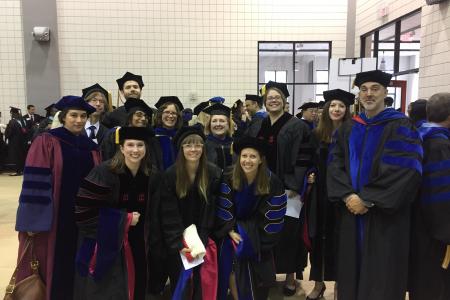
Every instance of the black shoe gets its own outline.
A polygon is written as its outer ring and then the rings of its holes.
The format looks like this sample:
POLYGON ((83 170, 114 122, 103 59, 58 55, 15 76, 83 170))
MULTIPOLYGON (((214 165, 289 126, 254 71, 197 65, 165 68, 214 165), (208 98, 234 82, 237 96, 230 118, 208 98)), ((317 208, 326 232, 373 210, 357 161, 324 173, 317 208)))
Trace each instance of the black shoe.
POLYGON ((285 285, 283 287, 283 294, 288 297, 295 295, 297 291, 297 284, 295 284, 295 288, 293 289, 290 288, 285 285))
POLYGON ((317 300, 323 298, 324 293, 326 289, 326 287, 324 283, 322 287, 322 288, 318 295, 316 296, 318 297, 313 298, 309 296, 307 296, 305 300, 317 300))

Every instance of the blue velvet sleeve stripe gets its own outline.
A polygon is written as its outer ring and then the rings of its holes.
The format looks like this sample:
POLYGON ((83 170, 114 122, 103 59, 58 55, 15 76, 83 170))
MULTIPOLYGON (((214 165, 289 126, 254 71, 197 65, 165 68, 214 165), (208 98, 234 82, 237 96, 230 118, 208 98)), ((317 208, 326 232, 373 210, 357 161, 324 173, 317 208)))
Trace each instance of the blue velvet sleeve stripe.
POLYGON ((421 197, 422 204, 423 203, 428 204, 432 203, 441 202, 450 202, 450 192, 444 192, 446 193, 428 194, 423 194, 421 197))
POLYGON ((400 167, 413 169, 417 171, 420 174, 422 174, 422 166, 420 162, 418 160, 404 157, 400 157, 388 156, 387 155, 382 157, 382 161, 386 164, 400 167))
POLYGON ((450 169, 450 160, 444 160, 446 161, 441 161, 432 163, 428 163, 423 166, 424 173, 429 173, 441 171, 446 169, 450 169))
POLYGON ((228 211, 219 207, 217 207, 216 210, 216 216, 225 221, 228 221, 233 219, 233 215, 228 211))
POLYGON ((51 202, 51 198, 46 196, 32 195, 21 195, 19 201, 23 203, 34 203, 43 204, 47 204, 51 202))
POLYGON ((265 217, 269 220, 273 221, 274 220, 280 219, 284 217, 286 213, 286 206, 283 207, 279 209, 270 210, 266 212, 265 217))
POLYGON ((423 157, 423 149, 421 145, 417 144, 409 143, 404 141, 398 140, 390 140, 385 144, 385 148, 396 151, 403 152, 409 152, 416 153, 422 157, 423 157))
POLYGON ((231 192, 231 188, 225 183, 221 183, 220 190, 221 193, 228 194, 231 192))
POLYGON ((50 168, 34 167, 26 166, 24 169, 24 173, 40 175, 50 175, 51 173, 51 172, 50 168))
POLYGON ((28 189, 39 189, 46 190, 51 188, 51 184, 49 182, 37 181, 28 181, 28 180, 23 182, 22 187, 28 189))
POLYGON ((450 176, 445 176, 441 177, 431 177, 433 178, 428 177, 424 178, 423 181, 423 186, 426 187, 436 187, 446 185, 450 185, 450 176))
POLYGON ((419 135, 417 131, 415 130, 411 130, 411 129, 404 126, 400 126, 397 130, 397 134, 401 135, 408 138, 415 139, 419 139, 419 135))
POLYGON ((276 206, 285 205, 287 202, 287 197, 286 193, 283 194, 278 196, 274 196, 269 200, 269 204, 272 206, 276 206))
POLYGON ((231 201, 228 199, 223 197, 219 197, 219 205, 224 208, 229 208, 233 205, 231 201))
POLYGON ((267 224, 264 228, 265 231, 269 233, 277 233, 281 231, 284 225, 284 220, 278 223, 271 223, 267 224))

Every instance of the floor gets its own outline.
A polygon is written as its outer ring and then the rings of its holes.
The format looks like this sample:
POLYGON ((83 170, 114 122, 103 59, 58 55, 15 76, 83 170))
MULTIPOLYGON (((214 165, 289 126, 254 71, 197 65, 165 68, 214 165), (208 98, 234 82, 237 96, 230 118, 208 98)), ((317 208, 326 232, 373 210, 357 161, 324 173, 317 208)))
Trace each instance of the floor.
MULTIPOLYGON (((16 211, 17 209, 17 203, 23 177, 21 176, 8 176, 8 174, 0 174, 0 261, 0 295, 4 295, 5 288, 9 281, 12 273, 14 269, 17 257, 17 249, 18 243, 17 238, 17 234, 14 229, 16 211)), ((284 298, 281 293, 281 282, 279 288, 271 290, 270 299, 273 300, 280 300, 284 298)), ((327 283, 327 287, 324 300, 333 300, 333 289, 334 283, 327 283)), ((286 299, 299 300, 305 299, 305 295, 303 291, 299 291, 296 296, 286 297, 286 299)), ((307 293, 312 290, 313 283, 306 281, 302 281, 302 286, 307 293)), ((304 276, 308 279, 308 270, 306 270, 304 276)), ((282 281, 282 276, 278 276, 277 278, 282 281)))

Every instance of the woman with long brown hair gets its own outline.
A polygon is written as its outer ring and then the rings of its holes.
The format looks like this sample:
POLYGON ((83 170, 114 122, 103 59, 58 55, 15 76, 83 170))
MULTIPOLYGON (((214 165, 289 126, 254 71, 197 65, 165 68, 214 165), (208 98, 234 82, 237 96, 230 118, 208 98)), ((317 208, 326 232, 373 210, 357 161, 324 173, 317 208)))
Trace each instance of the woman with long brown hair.
MULTIPOLYGON (((164 243, 166 247, 166 256, 159 258, 164 267, 158 268, 167 272, 170 279, 172 292, 177 295, 186 294, 193 295, 193 299, 215 299, 215 289, 205 284, 214 282, 213 277, 203 276, 204 272, 216 266, 215 245, 210 238, 213 231, 215 216, 215 205, 219 190, 221 178, 221 170, 207 161, 204 145, 205 137, 199 126, 182 127, 173 140, 178 150, 177 158, 175 164, 168 168, 162 177, 159 192, 159 206, 160 221, 164 243), (205 262, 198 267, 188 270, 184 270, 180 254, 190 259, 192 249, 184 241, 183 234, 186 228, 193 224, 196 226, 199 237, 206 250, 205 262), (185 285, 190 288, 184 289, 185 285)), ((150 239, 156 240, 150 236, 150 239)))
POLYGON ((337 233, 335 232, 336 216, 336 211, 332 203, 328 201, 326 181, 328 155, 330 147, 333 143, 334 134, 343 122, 350 120, 350 107, 354 102, 355 95, 339 89, 324 91, 325 103, 318 126, 313 131, 311 143, 315 150, 315 164, 318 173, 313 175, 315 193, 310 193, 314 196, 311 200, 307 211, 308 217, 309 232, 315 232, 314 236, 310 236, 312 249, 310 252, 310 260, 311 264, 310 279, 315 281, 315 286, 307 298, 308 300, 319 299, 323 296, 326 287, 324 281, 335 281, 335 265, 334 261, 336 256, 335 250, 337 249, 336 243, 337 233))
POLYGON ((284 222, 287 198, 283 183, 268 169, 265 157, 267 149, 266 143, 262 140, 252 137, 245 136, 233 145, 233 150, 238 155, 238 160, 229 174, 225 178, 221 186, 221 194, 218 202, 216 216, 218 230, 217 235, 221 240, 220 247, 219 274, 219 293, 217 299, 222 300, 227 299, 227 290, 229 286, 234 299, 255 299, 262 300, 267 299, 269 287, 274 285, 276 272, 274 264, 273 249, 279 238, 284 222))
POLYGON ((146 142, 151 134, 150 128, 142 127, 123 127, 118 131, 119 137, 119 149, 113 158, 94 168, 82 182, 76 201, 76 214, 80 235, 76 264, 77 268, 75 299, 119 299, 138 300, 145 298, 147 279, 147 267, 145 247, 144 230, 146 208, 157 188, 157 172, 149 163, 149 152, 146 142))

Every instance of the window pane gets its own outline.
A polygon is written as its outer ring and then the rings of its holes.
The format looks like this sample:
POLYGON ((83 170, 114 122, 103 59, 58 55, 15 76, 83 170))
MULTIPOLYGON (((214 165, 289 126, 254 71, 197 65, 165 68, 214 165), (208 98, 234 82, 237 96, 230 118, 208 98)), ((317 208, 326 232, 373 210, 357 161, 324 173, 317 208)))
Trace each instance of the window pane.
POLYGON ((318 102, 323 100, 323 91, 328 90, 328 84, 311 84, 309 85, 296 85, 295 88, 295 95, 294 104, 295 114, 299 112, 298 106, 299 108, 303 103, 308 102, 318 102))
POLYGON ((293 43, 259 43, 259 50, 293 50, 293 43))
POLYGON ((276 71, 275 77, 275 81, 278 82, 286 83, 287 77, 287 71, 276 71))
MULTIPOLYGON (((323 82, 325 81, 317 81, 317 71, 328 71, 329 59, 328 52, 309 52, 297 51, 295 55, 295 70, 294 68, 295 76, 295 83, 308 83, 323 82)), ((328 82, 328 78, 327 80, 325 82, 328 82)))
POLYGON ((268 83, 266 82, 270 81, 275 81, 275 71, 265 71, 264 82, 268 83))
POLYGON ((405 71, 417 68, 419 68, 420 47, 421 31, 421 19, 421 14, 417 13, 401 21, 400 51, 399 71, 405 71))
POLYGON ((384 71, 388 73, 393 73, 394 71, 394 51, 381 51, 380 53, 379 51, 378 62, 378 69, 384 71))

